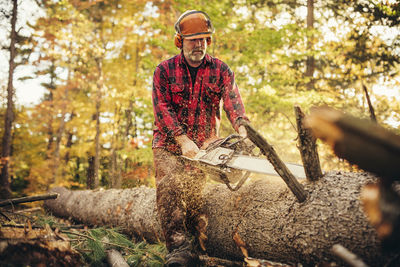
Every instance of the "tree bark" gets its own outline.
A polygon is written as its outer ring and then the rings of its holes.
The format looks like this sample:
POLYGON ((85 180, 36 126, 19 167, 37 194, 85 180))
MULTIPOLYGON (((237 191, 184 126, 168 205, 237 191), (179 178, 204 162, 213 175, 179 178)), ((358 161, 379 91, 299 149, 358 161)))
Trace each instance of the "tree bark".
POLYGON ((14 105, 13 100, 14 92, 13 81, 14 71, 16 66, 14 61, 16 53, 16 49, 15 46, 17 37, 16 30, 17 13, 18 9, 18 5, 17 1, 13 1, 13 5, 11 21, 11 27, 10 46, 9 71, 7 89, 7 107, 5 117, 4 132, 2 140, 1 168, 0 181, 0 199, 6 199, 12 196, 11 195, 9 165, 11 153, 12 133, 11 135, 13 120, 14 122, 14 105))
MULTIPOLYGON (((278 178, 259 180, 246 184, 236 192, 229 191, 225 185, 208 185, 204 191, 205 211, 209 216, 207 253, 211 256, 228 259, 243 259, 241 251, 233 240, 233 236, 238 237, 243 241, 250 257, 286 263, 301 263, 307 266, 322 262, 341 261, 330 251, 333 245, 339 243, 361 257, 370 266, 382 266, 390 257, 379 249, 380 244, 375 229, 369 225, 359 204, 359 195, 362 185, 377 179, 373 176, 363 172, 362 174, 330 172, 317 182, 304 185, 309 196, 305 202, 299 203, 283 181, 278 178)), ((126 233, 150 241, 163 240, 155 203, 155 192, 154 188, 140 187, 138 188, 119 190, 115 189, 91 191, 70 191, 64 188, 55 188, 51 191, 61 194, 56 200, 45 201, 45 207, 57 216, 70 217, 78 221, 93 225, 117 226, 126 233)))
POLYGON ((375 122, 363 119, 359 119, 336 110, 328 108, 315 108, 307 119, 307 123, 312 130, 315 136, 330 144, 337 156, 343 158, 365 170, 370 171, 380 176, 379 183, 372 185, 364 186, 361 197, 367 215, 372 225, 376 228, 385 250, 395 250, 400 248, 400 189, 399 185, 400 175, 400 170, 399 166, 400 158, 400 136, 393 133, 380 126, 375 122))

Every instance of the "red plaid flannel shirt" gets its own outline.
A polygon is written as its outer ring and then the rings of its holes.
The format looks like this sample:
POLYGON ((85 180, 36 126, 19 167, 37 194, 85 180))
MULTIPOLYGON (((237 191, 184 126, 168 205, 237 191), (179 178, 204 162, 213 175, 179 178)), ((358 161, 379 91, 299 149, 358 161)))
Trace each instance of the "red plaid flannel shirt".
POLYGON ((181 154, 180 148, 175 141, 175 136, 185 134, 200 147, 209 137, 216 136, 217 126, 217 119, 220 119, 220 101, 223 100, 223 107, 234 129, 237 130, 240 125, 241 120, 249 120, 245 115, 245 110, 240 96, 239 91, 234 79, 234 74, 226 64, 220 60, 212 57, 207 54, 204 59, 198 70, 195 83, 193 88, 187 64, 182 53, 174 57, 163 62, 156 67, 153 78, 153 87, 152 96, 155 121, 155 127, 153 133, 153 148, 164 148, 173 153, 181 154))

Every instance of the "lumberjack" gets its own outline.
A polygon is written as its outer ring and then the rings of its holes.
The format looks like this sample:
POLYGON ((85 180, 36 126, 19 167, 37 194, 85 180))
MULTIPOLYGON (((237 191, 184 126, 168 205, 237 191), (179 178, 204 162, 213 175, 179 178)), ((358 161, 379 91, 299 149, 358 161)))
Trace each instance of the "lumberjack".
POLYGON ((223 101, 223 107, 234 129, 244 138, 247 134, 243 123, 249 121, 245 114, 245 110, 235 81, 234 74, 227 64, 216 58, 212 57, 205 52, 212 41, 211 36, 214 31, 210 18, 205 12, 194 10, 183 12, 175 24, 175 33, 174 43, 180 49, 181 53, 159 64, 154 71, 152 96, 155 121, 155 128, 153 134, 153 151, 155 170, 157 206, 168 252, 166 262, 166 266, 194 266, 198 260, 197 247, 205 249, 207 218, 202 212, 201 193, 206 181, 205 175, 202 171, 187 164, 180 156, 192 158, 198 153, 200 148, 206 148, 210 143, 218 138, 217 128, 220 118, 220 102, 223 101))

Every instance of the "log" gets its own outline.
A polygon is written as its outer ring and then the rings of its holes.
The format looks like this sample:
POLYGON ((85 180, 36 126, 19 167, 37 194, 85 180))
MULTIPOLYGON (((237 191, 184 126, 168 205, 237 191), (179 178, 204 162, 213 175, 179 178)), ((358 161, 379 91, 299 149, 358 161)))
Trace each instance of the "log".
POLYGON ((294 107, 296 117, 298 136, 299 149, 304 167, 306 176, 309 181, 317 181, 322 176, 322 172, 317 148, 316 139, 312 134, 310 129, 304 127, 304 123, 305 115, 299 106, 294 107))
POLYGON ((365 185, 361 197, 365 211, 371 223, 376 228, 385 250, 396 250, 400 248, 400 191, 399 187, 400 173, 399 163, 400 161, 400 136, 399 136, 377 124, 365 119, 360 119, 346 114, 334 109, 325 107, 322 107, 313 109, 310 115, 306 120, 306 124, 312 129, 314 135, 327 143, 331 146, 338 157, 343 158, 362 169, 376 174, 380 177, 379 182, 373 185, 365 185))
MULTIPOLYGON (((359 200, 360 188, 365 184, 374 181, 378 178, 367 173, 356 174, 352 173, 329 172, 317 182, 303 185, 309 196, 305 202, 299 203, 283 181, 277 177, 257 180, 247 183, 238 191, 232 192, 222 184, 208 184, 204 191, 205 211, 209 218, 207 252, 209 256, 232 260, 243 260, 242 251, 232 238, 240 239, 247 252, 249 257, 285 263, 301 263, 305 266, 315 266, 316 263, 337 261, 337 257, 332 253, 331 247, 338 242, 357 255, 371 266, 382 266, 391 255, 380 250, 380 243, 375 230, 367 221, 360 206, 359 200)), ((55 188, 50 191, 60 193, 59 199, 45 201, 45 208, 51 211, 55 216, 69 217, 81 222, 93 225, 117 226, 126 233, 149 241, 161 241, 162 237, 155 202, 155 189, 141 186, 137 188, 123 189, 72 191, 62 188, 55 188)))

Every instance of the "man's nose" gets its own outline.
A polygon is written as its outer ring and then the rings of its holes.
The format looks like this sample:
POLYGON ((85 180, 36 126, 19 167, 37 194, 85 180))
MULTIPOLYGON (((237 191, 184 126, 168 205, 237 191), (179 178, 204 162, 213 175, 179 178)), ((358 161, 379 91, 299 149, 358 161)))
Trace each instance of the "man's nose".
POLYGON ((202 46, 204 42, 203 41, 202 39, 199 39, 195 41, 196 46, 202 46))

